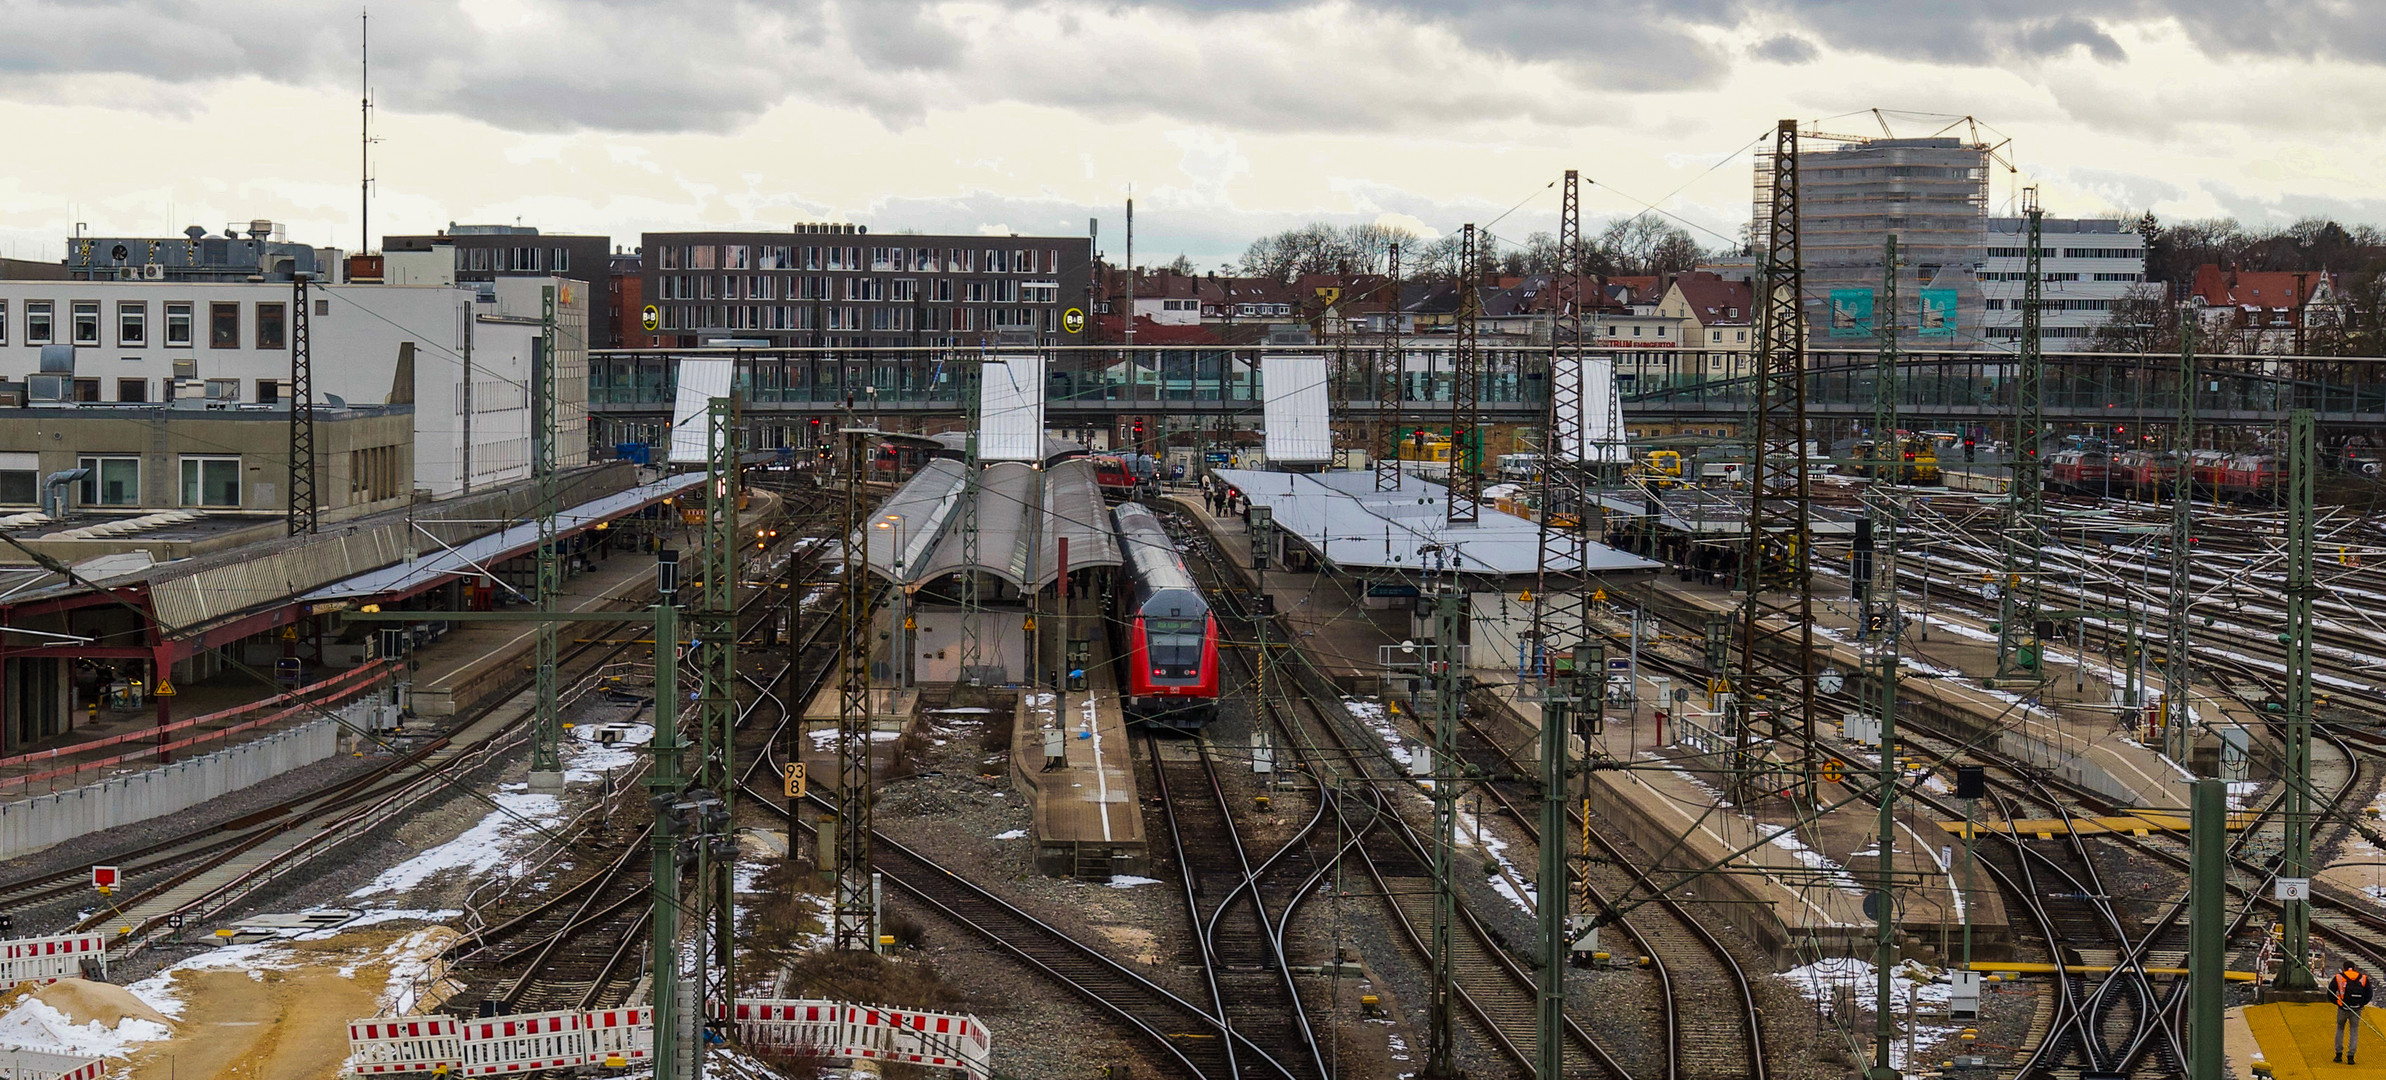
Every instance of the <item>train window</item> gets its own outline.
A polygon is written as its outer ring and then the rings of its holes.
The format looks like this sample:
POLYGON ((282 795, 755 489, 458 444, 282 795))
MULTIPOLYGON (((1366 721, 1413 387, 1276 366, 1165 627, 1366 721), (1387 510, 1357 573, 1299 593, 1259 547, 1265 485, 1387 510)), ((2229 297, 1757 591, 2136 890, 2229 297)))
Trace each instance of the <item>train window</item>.
POLYGON ((1151 662, 1155 668, 1192 673, 1197 672, 1201 659, 1204 623, 1199 619, 1146 618, 1146 630, 1151 662))

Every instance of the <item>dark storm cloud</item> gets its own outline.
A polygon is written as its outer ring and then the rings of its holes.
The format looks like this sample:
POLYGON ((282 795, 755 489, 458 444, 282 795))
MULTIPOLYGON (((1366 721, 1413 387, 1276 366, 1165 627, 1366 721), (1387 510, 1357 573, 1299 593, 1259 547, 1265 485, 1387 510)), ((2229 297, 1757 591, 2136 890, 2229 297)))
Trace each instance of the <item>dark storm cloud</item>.
MULTIPOLYGON (((386 8, 373 24, 378 88, 386 107, 461 115, 513 130, 734 131, 788 99, 857 108, 898 126, 950 104, 1010 101, 1260 128, 1367 130, 1418 120, 1581 117, 1583 104, 1555 100, 1529 80, 1485 76, 1481 57, 1543 67, 1577 88, 1615 94, 1715 87, 1744 59, 1798 64, 1828 49, 1960 67, 2010 66, 2070 55, 2125 62, 2118 26, 2171 17, 2205 54, 2386 62, 2386 11, 2351 0, 1513 0, 1000 0, 992 18, 947 12, 927 0, 558 0, 514 6, 419 0, 386 8), (1136 38, 1108 16, 1150 14, 1162 38, 1136 38), (1413 27, 1456 38, 1462 51, 1398 37, 1413 27), (1094 56, 1075 46, 1088 34, 1099 34, 1116 55, 1094 56)), ((60 76, 95 73, 141 76, 169 86, 248 77, 318 89, 355 86, 356 11, 315 0, 0 0, 0 95, 30 95, 60 76)))

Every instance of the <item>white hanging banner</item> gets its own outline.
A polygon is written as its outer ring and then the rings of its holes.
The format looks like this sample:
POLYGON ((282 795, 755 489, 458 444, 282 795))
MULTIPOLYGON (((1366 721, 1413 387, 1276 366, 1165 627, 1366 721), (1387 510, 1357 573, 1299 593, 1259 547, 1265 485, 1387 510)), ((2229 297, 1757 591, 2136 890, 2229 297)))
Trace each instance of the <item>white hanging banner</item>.
POLYGON ((980 377, 980 421, 979 454, 981 461, 1008 461, 1039 462, 1043 459, 1046 357, 1040 353, 1007 353, 987 356, 980 377))
POLYGON ((1333 440, 1330 422, 1326 356, 1318 355, 1270 355, 1261 362, 1265 454, 1270 462, 1297 463, 1319 463, 1333 461, 1333 440))
POLYGON ((730 396, 734 372, 733 360, 712 358, 684 358, 677 362, 675 399, 668 460, 673 463, 702 463, 708 460, 707 419, 711 398, 730 396))
MULTIPOLYGON (((1580 410, 1574 415, 1561 415, 1556 418, 1555 454, 1561 461, 1620 464, 1629 462, 1629 452, 1614 368, 1614 356, 1603 353, 1582 353, 1557 357, 1553 365, 1554 392, 1561 403, 1580 402, 1580 410)), ((1565 412, 1576 411, 1570 405, 1565 412)))

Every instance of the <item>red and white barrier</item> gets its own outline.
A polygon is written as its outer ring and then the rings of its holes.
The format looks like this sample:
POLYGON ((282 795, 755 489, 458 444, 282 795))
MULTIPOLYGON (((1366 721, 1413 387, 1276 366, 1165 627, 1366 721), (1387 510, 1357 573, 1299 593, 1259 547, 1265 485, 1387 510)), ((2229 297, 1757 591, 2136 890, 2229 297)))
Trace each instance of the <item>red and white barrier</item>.
POLYGON ((593 1065, 604 1065, 609 1058, 617 1055, 631 1063, 651 1060, 653 1053, 652 1010, 646 1006, 620 1009, 593 1011, 587 1014, 587 1028, 589 1036, 588 1062, 593 1065))
MULTIPOLYGON (((616 1054, 627 1062, 652 1061, 653 1047, 652 1009, 638 1007, 590 1012, 570 1011, 458 1020, 439 1016, 363 1019, 350 1024, 351 1054, 345 1072, 359 1076, 447 1071, 456 1076, 504 1075, 603 1064, 616 1054)), ((804 1048, 827 1058, 902 1062, 961 1071, 973 1080, 989 1075, 990 1040, 984 1025, 972 1016, 929 1013, 825 1001, 757 1000, 714 1011, 714 1019, 726 1021, 744 1044, 760 1047, 804 1048)))
POLYGON ((100 1080, 108 1070, 106 1060, 37 1050, 0 1048, 0 1080, 100 1080))
POLYGON ((106 951, 106 935, 98 933, 85 933, 0 941, 0 991, 25 982, 40 981, 45 982, 82 975, 82 961, 89 959, 97 960, 104 975, 106 951))
POLYGON ((464 1022, 463 1055, 455 1074, 465 1076, 501 1075, 586 1065, 589 1053, 588 1014, 576 1010, 474 1019, 464 1022))
POLYGON ((960 1070, 972 1078, 988 1075, 991 1042, 982 1023, 968 1015, 941 1014, 817 1001, 759 1001, 740 1001, 724 1017, 716 1007, 716 1019, 727 1019, 740 1041, 750 1046, 805 1047, 828 1058, 900 1062, 960 1070))
POLYGON ((347 1070, 358 1075, 431 1073, 462 1059, 462 1022, 448 1017, 402 1017, 360 1021, 350 1024, 351 1053, 347 1070))

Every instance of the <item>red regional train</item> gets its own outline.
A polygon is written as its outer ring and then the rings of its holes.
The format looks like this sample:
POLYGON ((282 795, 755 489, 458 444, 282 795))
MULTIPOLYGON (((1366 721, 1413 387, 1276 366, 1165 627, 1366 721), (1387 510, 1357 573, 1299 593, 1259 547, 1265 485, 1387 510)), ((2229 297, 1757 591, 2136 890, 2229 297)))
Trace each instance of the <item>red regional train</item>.
POLYGON ((2136 498, 2159 501, 2169 498, 2175 486, 2179 473, 2178 456, 2169 452, 2146 450, 2133 450, 2114 456, 2111 476, 2114 489, 2136 498))
POLYGON ((1114 596, 1114 635, 1124 671, 1121 688, 1123 710, 1130 722, 1184 730, 1200 729, 1216 717, 1220 690, 1219 628, 1196 582, 1154 512, 1132 501, 1114 510, 1130 589, 1114 596))

